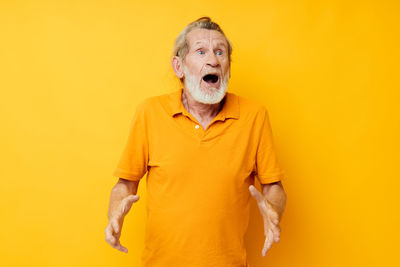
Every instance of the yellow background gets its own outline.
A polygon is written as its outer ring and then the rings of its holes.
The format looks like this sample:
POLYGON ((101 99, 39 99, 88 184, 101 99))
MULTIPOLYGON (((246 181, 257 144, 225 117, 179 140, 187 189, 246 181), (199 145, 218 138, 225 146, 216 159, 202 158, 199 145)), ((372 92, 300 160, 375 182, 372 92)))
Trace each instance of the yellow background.
POLYGON ((396 1, 131 1, 0 1, 0 59, 1 169, 0 244, 1 266, 139 266, 143 243, 146 191, 145 182, 141 182, 138 193, 141 197, 125 220, 121 241, 129 250, 128 255, 113 249, 103 240, 110 190, 117 180, 112 174, 127 138, 130 123, 136 104, 146 97, 175 91, 179 84, 171 71, 170 58, 174 39, 186 24, 204 15, 211 16, 223 29, 233 43, 232 79, 228 90, 237 94, 262 101, 269 110, 279 158, 288 176, 283 183, 288 196, 287 208, 281 223, 282 230, 280 243, 275 243, 264 259, 261 254, 264 239, 261 219, 256 204, 252 199, 251 221, 246 241, 251 266, 399 266, 399 148, 399 23, 396 19, 400 10, 396 1))

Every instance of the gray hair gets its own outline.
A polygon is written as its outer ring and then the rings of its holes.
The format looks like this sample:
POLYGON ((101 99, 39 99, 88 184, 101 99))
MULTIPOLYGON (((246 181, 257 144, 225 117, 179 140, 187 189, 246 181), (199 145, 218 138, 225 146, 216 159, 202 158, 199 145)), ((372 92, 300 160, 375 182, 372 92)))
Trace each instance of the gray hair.
POLYGON ((194 21, 187 25, 184 29, 178 36, 175 41, 175 43, 172 56, 177 56, 184 60, 188 52, 188 44, 186 38, 187 34, 191 31, 195 29, 202 29, 215 30, 221 33, 225 38, 227 42, 228 48, 228 52, 229 66, 231 62, 232 47, 231 43, 222 30, 218 24, 212 21, 210 17, 202 17, 194 21))

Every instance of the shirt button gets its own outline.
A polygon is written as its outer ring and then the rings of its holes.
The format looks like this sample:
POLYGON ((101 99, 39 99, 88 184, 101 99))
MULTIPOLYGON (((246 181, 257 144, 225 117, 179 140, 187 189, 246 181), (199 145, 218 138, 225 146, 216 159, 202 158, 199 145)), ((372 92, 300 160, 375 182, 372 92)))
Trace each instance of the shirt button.
POLYGON ((198 129, 199 127, 199 125, 195 125, 195 128, 198 129))

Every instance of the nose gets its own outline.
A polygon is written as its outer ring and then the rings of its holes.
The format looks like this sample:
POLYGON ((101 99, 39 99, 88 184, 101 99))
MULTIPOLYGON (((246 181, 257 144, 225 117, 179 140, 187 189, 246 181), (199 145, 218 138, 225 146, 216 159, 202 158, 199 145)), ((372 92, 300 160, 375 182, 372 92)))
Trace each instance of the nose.
POLYGON ((219 65, 219 61, 215 54, 216 53, 207 53, 209 54, 207 58, 207 62, 206 60, 207 65, 211 66, 212 67, 218 67, 219 65))

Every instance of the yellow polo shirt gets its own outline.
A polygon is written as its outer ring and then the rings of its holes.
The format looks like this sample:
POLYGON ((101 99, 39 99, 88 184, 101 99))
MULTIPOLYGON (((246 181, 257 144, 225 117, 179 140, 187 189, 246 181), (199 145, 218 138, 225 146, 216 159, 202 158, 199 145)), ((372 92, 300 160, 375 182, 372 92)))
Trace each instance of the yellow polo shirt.
POLYGON ((113 174, 118 177, 138 181, 147 173, 147 218, 145 236, 145 246, 142 256, 142 265, 146 267, 237 267, 248 266, 244 238, 249 219, 250 195, 248 188, 257 178, 262 184, 280 181, 284 176, 284 171, 280 166, 274 150, 273 138, 267 110, 262 104, 228 92, 223 100, 223 107, 205 130, 184 107, 181 100, 182 88, 172 93, 147 98, 138 105, 132 121, 129 136, 118 165, 113 174))

